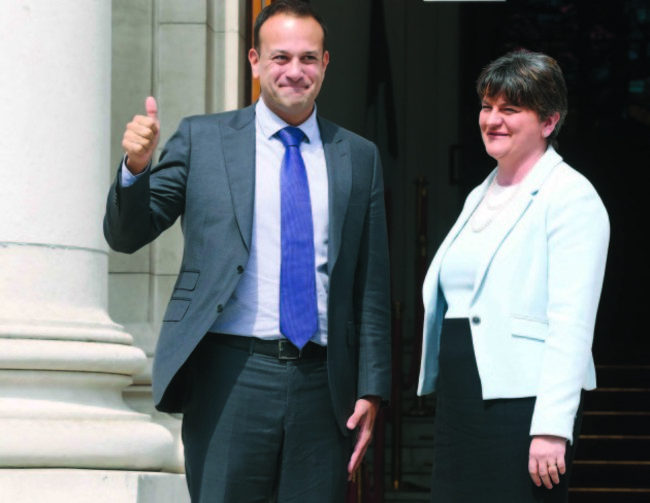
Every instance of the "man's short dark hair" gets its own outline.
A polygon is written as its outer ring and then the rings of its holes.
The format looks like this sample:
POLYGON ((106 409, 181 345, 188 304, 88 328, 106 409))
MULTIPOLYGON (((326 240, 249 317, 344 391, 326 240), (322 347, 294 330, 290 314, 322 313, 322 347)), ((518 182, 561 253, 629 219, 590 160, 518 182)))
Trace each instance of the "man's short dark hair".
POLYGON ((277 0, 264 8, 257 17, 254 26, 254 49, 260 54, 260 42, 259 35, 261 27, 267 20, 274 16, 282 14, 299 18, 313 18, 321 27, 323 31, 323 51, 325 51, 327 46, 328 31, 324 19, 307 3, 301 0, 277 0))

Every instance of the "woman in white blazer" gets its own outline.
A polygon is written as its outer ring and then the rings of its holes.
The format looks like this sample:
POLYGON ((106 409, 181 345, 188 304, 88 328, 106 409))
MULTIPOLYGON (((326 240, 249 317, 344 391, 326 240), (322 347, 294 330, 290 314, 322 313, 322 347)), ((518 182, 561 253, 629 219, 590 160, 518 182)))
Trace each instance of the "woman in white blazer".
POLYGON ((483 69, 476 86, 481 103, 479 125, 487 153, 499 162, 496 169, 468 197, 459 218, 435 255, 424 283, 425 327, 418 395, 437 393, 434 445, 432 503, 488 503, 565 502, 568 494, 568 476, 580 424, 582 390, 594 389, 596 383, 591 348, 609 241, 608 215, 595 189, 584 177, 567 165, 553 147, 567 110, 567 88, 557 62, 543 54, 522 51, 507 54, 483 69))

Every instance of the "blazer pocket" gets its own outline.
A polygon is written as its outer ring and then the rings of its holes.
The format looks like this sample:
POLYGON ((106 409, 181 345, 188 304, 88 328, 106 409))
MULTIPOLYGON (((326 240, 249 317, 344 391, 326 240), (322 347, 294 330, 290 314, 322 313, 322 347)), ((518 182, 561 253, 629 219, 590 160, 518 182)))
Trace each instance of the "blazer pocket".
POLYGON ((199 276, 199 271, 182 271, 179 275, 176 285, 176 289, 182 290, 193 291, 196 286, 199 276))
POLYGON ((347 323, 347 342, 348 346, 359 346, 359 337, 355 322, 351 321, 347 323))
POLYGON ((511 316, 511 333, 513 337, 518 337, 542 341, 546 340, 548 332, 548 322, 543 320, 527 318, 516 316, 511 316))
POLYGON ((168 305, 164 316, 162 320, 166 322, 171 321, 176 322, 182 320, 185 314, 189 307, 190 301, 183 299, 171 299, 168 305))

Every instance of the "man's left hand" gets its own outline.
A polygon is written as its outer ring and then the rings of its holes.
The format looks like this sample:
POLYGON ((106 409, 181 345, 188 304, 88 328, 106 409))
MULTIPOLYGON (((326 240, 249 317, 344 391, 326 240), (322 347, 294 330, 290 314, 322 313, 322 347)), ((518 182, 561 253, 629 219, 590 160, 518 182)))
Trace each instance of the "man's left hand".
POLYGON ((347 422, 347 428, 351 430, 358 428, 356 444, 348 466, 349 480, 351 480, 362 461, 372 438, 373 430, 375 419, 381 403, 381 398, 377 396, 367 396, 357 400, 354 412, 347 422))

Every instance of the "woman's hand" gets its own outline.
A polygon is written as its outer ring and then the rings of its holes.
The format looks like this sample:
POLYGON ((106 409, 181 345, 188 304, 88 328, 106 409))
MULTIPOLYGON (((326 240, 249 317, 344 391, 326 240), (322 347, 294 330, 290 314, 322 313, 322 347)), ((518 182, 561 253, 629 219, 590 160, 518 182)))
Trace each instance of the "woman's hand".
POLYGON ((552 489, 554 484, 559 484, 560 479, 559 476, 565 474, 566 470, 565 457, 567 439, 562 437, 547 435, 539 435, 533 437, 530 448, 529 455, 529 472, 532 479, 536 486, 540 487, 543 483, 546 488, 552 489))

